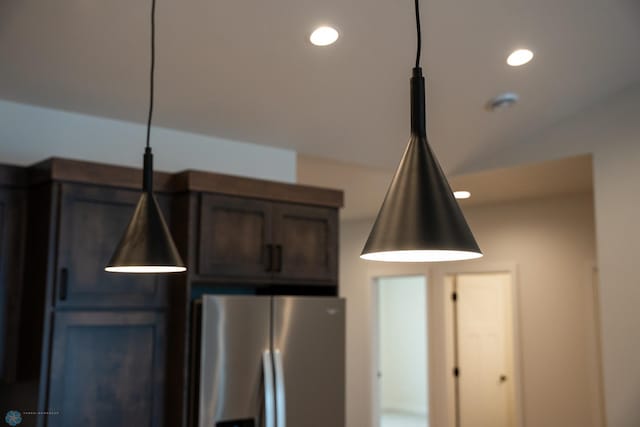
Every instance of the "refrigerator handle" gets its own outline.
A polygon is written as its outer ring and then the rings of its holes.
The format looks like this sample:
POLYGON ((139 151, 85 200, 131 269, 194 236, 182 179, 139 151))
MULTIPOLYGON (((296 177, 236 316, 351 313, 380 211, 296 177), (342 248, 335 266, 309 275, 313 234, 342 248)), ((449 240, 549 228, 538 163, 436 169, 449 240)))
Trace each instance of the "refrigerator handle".
POLYGON ((275 374, 276 396, 276 413, 277 427, 286 427, 286 394, 283 369, 282 358, 281 354, 279 350, 274 350, 273 359, 274 357, 275 374))
POLYGON ((275 423, 274 392, 273 387, 274 383, 273 372, 273 365, 271 357, 271 350, 265 350, 262 356, 264 383, 265 420, 264 427, 276 427, 275 423))

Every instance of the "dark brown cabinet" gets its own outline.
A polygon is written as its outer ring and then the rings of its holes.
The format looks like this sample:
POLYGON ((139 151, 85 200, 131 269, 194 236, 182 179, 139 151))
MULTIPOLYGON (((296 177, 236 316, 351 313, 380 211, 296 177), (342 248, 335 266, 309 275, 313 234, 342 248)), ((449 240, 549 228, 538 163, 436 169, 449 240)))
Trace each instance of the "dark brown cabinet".
POLYGON ((310 206, 303 206, 291 204, 277 203, 273 206, 274 225, 272 241, 276 242, 276 263, 275 267, 277 278, 306 281, 311 280, 324 281, 337 283, 338 229, 338 223, 337 212, 333 209, 310 206))
POLYGON ((192 299, 201 292, 236 291, 265 294, 337 295, 338 213, 343 194, 338 191, 193 171, 154 174, 155 192, 177 246, 188 267, 187 273, 167 275, 108 274, 104 269, 132 215, 140 195, 141 170, 63 159, 50 159, 26 168, 0 166, 0 405, 3 410, 15 408, 38 412, 26 415, 22 424, 41 427, 112 426, 186 427, 188 394, 197 387, 190 374, 192 299))
POLYGON ((139 275, 106 273, 104 269, 117 245, 132 215, 140 194, 138 191, 84 185, 62 184, 60 192, 59 236, 58 238, 56 278, 56 305, 61 307, 160 306, 166 303, 166 287, 162 284, 166 277, 157 275, 139 275))
POLYGON ((201 199, 197 271, 199 275, 251 280, 266 280, 276 283, 298 282, 303 283, 337 283, 337 229, 337 211, 333 209, 210 194, 202 194, 201 199))
POLYGON ((207 276, 215 275, 231 277, 264 278, 270 277, 271 273, 269 266, 272 254, 270 245, 272 224, 272 211, 270 202, 209 194, 203 194, 201 199, 199 244, 198 257, 198 273, 207 276))
POLYGON ((164 417, 165 322, 163 314, 154 312, 117 312, 101 311, 83 312, 57 312, 54 317, 48 409, 55 412, 46 416, 46 426, 51 427, 73 427, 90 425, 96 427, 131 426, 162 426, 164 417))
POLYGON ((23 191, 18 189, 0 188, 0 382, 11 382, 15 379, 18 338, 19 315, 22 275, 22 259, 24 231, 25 200, 23 191))

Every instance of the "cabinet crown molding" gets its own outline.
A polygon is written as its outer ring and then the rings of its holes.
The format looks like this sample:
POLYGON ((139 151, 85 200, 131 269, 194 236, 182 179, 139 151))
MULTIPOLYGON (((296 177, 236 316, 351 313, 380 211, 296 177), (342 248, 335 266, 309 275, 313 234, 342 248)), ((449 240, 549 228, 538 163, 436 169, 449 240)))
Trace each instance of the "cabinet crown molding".
MULTIPOLYGON (((303 185, 293 184, 194 170, 187 170, 178 173, 154 172, 154 188, 156 192, 174 193, 191 191, 196 192, 207 192, 235 196, 338 208, 344 207, 344 196, 343 191, 303 185)), ((70 182, 137 189, 141 187, 142 177, 142 169, 100 163, 53 157, 25 168, 10 166, 0 167, 0 184, 22 186, 26 184, 35 185, 51 181, 70 182)))

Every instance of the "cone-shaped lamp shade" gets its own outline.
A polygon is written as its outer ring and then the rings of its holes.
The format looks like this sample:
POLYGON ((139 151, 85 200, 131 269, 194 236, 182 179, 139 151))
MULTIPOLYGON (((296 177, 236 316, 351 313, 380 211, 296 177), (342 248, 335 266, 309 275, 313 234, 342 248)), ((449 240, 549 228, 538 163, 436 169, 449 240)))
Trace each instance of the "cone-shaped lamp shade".
POLYGON ((404 262, 426 262, 464 260, 482 257, 481 252, 446 179, 426 139, 424 87, 424 80, 420 68, 415 68, 411 81, 412 129, 410 140, 389 188, 368 239, 361 255, 362 259, 381 261, 404 262))
POLYGON ((152 169, 150 150, 145 155, 144 184, 144 190, 139 200, 132 218, 115 252, 105 270, 109 272, 134 273, 160 273, 181 272, 187 270, 177 250, 156 199, 151 190, 152 169))

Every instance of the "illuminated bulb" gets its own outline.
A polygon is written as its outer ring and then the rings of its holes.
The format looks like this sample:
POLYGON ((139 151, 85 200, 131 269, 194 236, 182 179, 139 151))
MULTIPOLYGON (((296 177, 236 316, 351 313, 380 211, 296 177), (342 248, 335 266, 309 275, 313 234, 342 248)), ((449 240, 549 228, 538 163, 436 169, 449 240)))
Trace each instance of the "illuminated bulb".
POLYGON ((332 44, 336 42, 339 36, 338 31, 331 27, 326 26, 322 26, 314 30, 310 36, 311 43, 317 46, 327 46, 332 44))
POLYGON ((523 65, 531 61, 534 55, 532 51, 527 49, 519 49, 514 51, 508 56, 507 60, 507 64, 514 67, 523 65))
POLYGON ((454 197, 457 199, 467 199, 471 197, 471 193, 468 191, 455 191, 454 193, 454 197))
POLYGON ((109 272, 124 273, 166 273, 181 272, 186 271, 186 267, 172 266, 114 266, 110 267, 105 267, 105 271, 109 272))
POLYGON ((433 262, 454 261, 475 259, 482 257, 482 253, 476 252, 449 250, 404 250, 400 251, 389 251, 364 254, 360 256, 362 259, 375 261, 398 262, 433 262))

